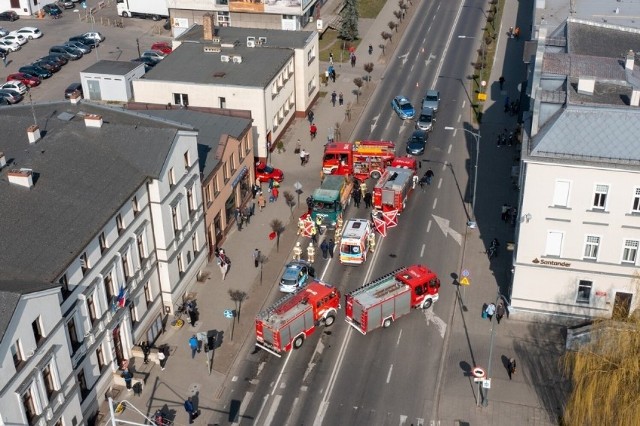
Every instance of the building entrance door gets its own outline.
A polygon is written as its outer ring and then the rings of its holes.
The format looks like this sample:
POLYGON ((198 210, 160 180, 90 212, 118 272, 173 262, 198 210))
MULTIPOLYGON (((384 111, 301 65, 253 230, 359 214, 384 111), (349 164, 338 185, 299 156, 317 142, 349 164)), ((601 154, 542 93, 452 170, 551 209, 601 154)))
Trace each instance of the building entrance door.
POLYGON ((121 330, 119 326, 114 329, 112 333, 115 355, 118 365, 118 367, 122 367, 125 360, 122 349, 122 344, 120 335, 119 331, 121 330))

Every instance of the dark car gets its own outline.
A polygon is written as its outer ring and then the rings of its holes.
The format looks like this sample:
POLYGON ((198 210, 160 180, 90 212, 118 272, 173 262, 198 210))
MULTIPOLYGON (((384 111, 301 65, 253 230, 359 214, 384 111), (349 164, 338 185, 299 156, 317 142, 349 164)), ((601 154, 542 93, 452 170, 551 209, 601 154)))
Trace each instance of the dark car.
POLYGON ((68 41, 64 43, 64 46, 75 48, 81 51, 83 54, 90 53, 92 49, 90 46, 86 45, 81 42, 77 41, 68 41))
POLYGON ((79 42, 93 49, 99 45, 99 41, 96 40, 82 35, 77 35, 79 36, 74 36, 69 38, 69 42, 79 42))
POLYGON ((54 16, 58 16, 62 14, 62 9, 55 4, 48 4, 44 6, 43 5, 42 9, 44 12, 53 17, 54 16))
POLYGON ((52 61, 44 60, 40 59, 32 63, 32 65, 35 65, 45 69, 53 73, 54 73, 58 72, 61 68, 61 66, 56 63, 52 61))
POLYGON ((421 155, 425 152, 425 148, 427 140, 427 132, 423 130, 415 130, 412 135, 407 142, 406 152, 411 155, 421 155))
POLYGON ((139 62, 144 64, 145 72, 147 72, 151 70, 157 63, 154 61, 148 58, 136 58, 131 60, 131 62, 139 62))
POLYGON ((43 79, 49 78, 53 75, 52 74, 51 72, 41 67, 34 65, 29 65, 21 67, 20 67, 18 71, 22 73, 25 73, 36 76, 43 79))
POLYGON ((16 91, 11 90, 7 89, 0 89, 0 97, 2 97, 7 100, 10 104, 14 104, 21 101, 23 99, 23 95, 16 91))
POLYGON ((69 85, 65 90, 64 95, 65 99, 69 99, 73 94, 78 93, 78 94, 83 95, 83 91, 81 83, 76 82, 69 85))
POLYGON ((68 59, 64 56, 61 54, 49 54, 39 59, 42 60, 52 61, 54 62, 61 66, 63 66, 67 64, 68 63, 68 59))
POLYGON ((55 53, 64 54, 67 58, 72 60, 76 60, 80 59, 84 54, 80 51, 78 49, 66 46, 54 46, 50 48, 49 53, 55 53))
POLYGON ((19 19, 19 15, 14 11, 7 11, 0 13, 0 21, 14 21, 18 19, 19 19))
POLYGON ((5 57, 9 54, 9 50, 4 48, 0 48, 0 58, 4 58, 5 57))

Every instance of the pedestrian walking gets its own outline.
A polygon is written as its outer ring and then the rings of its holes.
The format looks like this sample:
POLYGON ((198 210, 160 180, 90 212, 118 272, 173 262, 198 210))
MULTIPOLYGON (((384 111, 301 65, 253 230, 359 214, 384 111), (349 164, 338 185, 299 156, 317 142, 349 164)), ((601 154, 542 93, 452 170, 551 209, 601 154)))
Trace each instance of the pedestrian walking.
POLYGON ((255 268, 258 268, 260 262, 261 254, 260 250, 256 248, 253 253, 254 264, 255 268))
POLYGON ((364 195, 363 199, 365 203, 365 207, 367 208, 371 208, 372 206, 372 195, 370 191, 366 191, 365 195, 364 195))
POLYGON ((314 139, 316 137, 317 133, 317 126, 313 122, 310 126, 310 135, 311 139, 314 139))
POLYGON ((499 302, 497 307, 496 310, 496 316, 498 325, 505 314, 505 308, 503 302, 501 302, 503 301, 499 302))
POLYGON ((355 67, 356 63, 356 55, 352 53, 351 56, 351 64, 352 68, 355 67))
POLYGON ((314 245, 318 244, 317 243, 317 237, 318 231, 317 227, 312 227, 311 230, 311 240, 314 245))
POLYGON ((510 99, 508 95, 505 99, 504 104, 504 113, 508 113, 510 110, 510 99))
POLYGON ((370 56, 373 52, 373 48, 372 44, 369 44, 368 51, 368 52, 370 56))
POLYGON ((195 335, 191 335, 193 336, 189 339, 189 346, 192 352, 192 359, 195 358, 195 355, 198 349, 198 341, 195 335))
POLYGON ((424 177, 427 184, 428 185, 430 185, 432 180, 434 176, 434 172, 429 168, 425 173, 424 177))
POLYGON ((493 315, 495 314, 496 308, 495 304, 491 303, 487 306, 487 307, 485 311, 490 322, 491 320, 492 322, 493 315))
POLYGON ((133 376, 129 370, 128 368, 123 371, 121 377, 124 379, 126 387, 128 391, 132 391, 132 380, 133 376))
POLYGON ((354 192, 353 196, 355 208, 359 208, 360 203, 361 199, 361 192, 358 188, 358 190, 354 192))
POLYGON ((307 257, 308 261, 312 263, 315 262, 315 247, 313 242, 310 242, 307 248, 307 257))
POLYGON ((328 253, 330 258, 333 258, 333 253, 335 248, 335 244, 333 238, 330 238, 328 244, 328 253))
POLYGON ((6 67, 8 66, 8 62, 6 54, 3 54, 2 58, 4 66, 6 67))
POLYGON ((306 152, 303 147, 303 149, 301 149, 299 155, 301 163, 300 162, 301 166, 305 166, 306 152))
POLYGON ((518 27, 516 27, 513 32, 513 34, 517 41, 518 38, 519 39, 520 32, 520 28, 518 27))
POLYGON ((246 206, 243 212, 244 218, 244 220, 248 226, 250 224, 251 210, 252 209, 248 206, 246 206))
POLYGON ((279 195, 279 191, 277 187, 274 187, 271 192, 271 195, 274 202, 277 201, 279 195))
POLYGON ((322 250, 322 255, 323 259, 327 259, 328 257, 328 253, 329 247, 327 242, 326 239, 324 239, 320 246, 321 252, 322 250))
POLYGON ((332 66, 334 62, 333 54, 334 53, 330 52, 329 57, 329 61, 332 66))
POLYGON ((505 81, 506 81, 504 77, 505 76, 501 76, 499 79, 499 86, 500 90, 502 90, 504 86, 505 81))
POLYGON ((300 242, 296 242, 296 244, 293 249, 293 260, 297 260, 297 261, 301 260, 302 251, 301 244, 300 242))
POLYGON ((158 355, 158 359, 160 364, 161 370, 164 370, 165 368, 166 361, 167 357, 165 351, 165 347, 163 346, 159 348, 158 355))
POLYGON ((509 216, 509 212, 511 208, 511 206, 505 203, 506 204, 503 204, 501 212, 501 220, 504 222, 508 222, 509 216))
POLYGON ((332 81, 334 84, 336 81, 336 73, 335 68, 334 70, 332 66, 331 68, 332 68, 329 74, 332 81))
POLYGON ((309 124, 312 124, 314 120, 314 112, 310 110, 308 113, 307 119, 308 117, 309 124))
POLYGON ((197 320, 197 314, 195 306, 192 301, 188 301, 190 302, 187 302, 187 313, 192 327, 195 327, 197 320))
POLYGON ((344 102, 344 97, 342 92, 340 92, 339 95, 339 105, 342 106, 344 102))
POLYGON ((189 397, 184 403, 184 407, 189 416, 189 424, 192 424, 194 419, 198 417, 198 412, 197 412, 191 399, 191 397, 189 397))
POLYGON ((264 196, 262 192, 260 192, 258 198, 258 205, 261 212, 266 205, 266 201, 264 196))
POLYGON ((313 208, 313 198, 310 196, 309 195, 306 199, 306 203, 308 210, 307 214, 311 215, 313 208))
POLYGON ((337 98, 337 94, 336 94, 335 90, 334 90, 331 95, 331 100, 333 107, 335 107, 337 98))
POLYGON ((508 373, 510 381, 512 379, 512 375, 515 375, 516 371, 516 362, 515 358, 510 358, 508 364, 508 373))
POLYGON ((144 364, 148 364, 149 363, 149 359, 150 349, 146 341, 143 341, 140 346, 143 353, 143 360, 144 364))

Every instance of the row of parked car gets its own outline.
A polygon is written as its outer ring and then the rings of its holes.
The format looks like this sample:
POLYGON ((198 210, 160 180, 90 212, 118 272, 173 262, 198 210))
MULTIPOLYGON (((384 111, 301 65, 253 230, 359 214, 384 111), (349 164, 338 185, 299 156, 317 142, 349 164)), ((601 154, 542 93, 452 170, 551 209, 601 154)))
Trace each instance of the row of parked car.
POLYGON ((143 52, 140 57, 132 60, 132 62, 140 62, 144 63, 145 67, 145 71, 149 71, 152 68, 169 54, 172 52, 172 47, 166 42, 156 42, 152 44, 151 49, 143 52))
MULTIPOLYGON (((85 54, 98 47, 99 43, 105 39, 99 32, 88 32, 84 34, 72 37, 66 42, 49 48, 49 54, 19 68, 18 72, 8 76, 6 83, 0 86, 0 104, 13 104, 21 101, 26 93, 30 88, 41 84, 42 80, 49 78, 71 60, 78 60, 85 54)), ((69 97, 76 92, 83 92, 80 83, 74 83, 65 90, 65 98, 69 97)), ((42 33, 38 29, 37 36, 27 37, 22 40, 18 37, 15 42, 24 44, 29 39, 42 37, 42 33)), ((21 31, 32 27, 27 27, 5 36, 14 35, 18 36, 21 31)))

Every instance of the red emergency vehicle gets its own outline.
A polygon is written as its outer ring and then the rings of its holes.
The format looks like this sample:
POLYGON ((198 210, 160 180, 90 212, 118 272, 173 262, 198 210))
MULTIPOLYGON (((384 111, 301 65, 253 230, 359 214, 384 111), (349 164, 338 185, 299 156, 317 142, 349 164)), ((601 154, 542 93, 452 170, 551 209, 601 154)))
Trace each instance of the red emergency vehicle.
POLYGON ((373 208, 384 211, 393 210, 397 210, 402 213, 406 206, 406 201, 414 185, 414 176, 417 176, 414 169, 398 167, 388 167, 385 171, 374 187, 373 194, 373 208))
POLYGON ((391 141, 357 141, 353 143, 335 142, 325 145, 325 149, 323 159, 323 174, 352 175, 361 180, 365 180, 370 177, 378 179, 386 167, 390 165, 395 158, 395 144, 391 141))
POLYGON ((306 338, 314 332, 317 326, 322 323, 327 327, 332 325, 335 321, 337 312, 340 307, 340 293, 335 287, 315 279, 307 285, 286 296, 264 311, 258 314, 255 321, 256 327, 256 346, 261 348, 279 357, 293 348, 300 348, 306 338))
POLYGON ((364 335, 379 327, 388 327, 398 318, 409 313, 412 308, 428 309, 438 298, 440 282, 435 272, 422 265, 412 265, 397 270, 371 282, 345 295, 346 322, 364 335))

